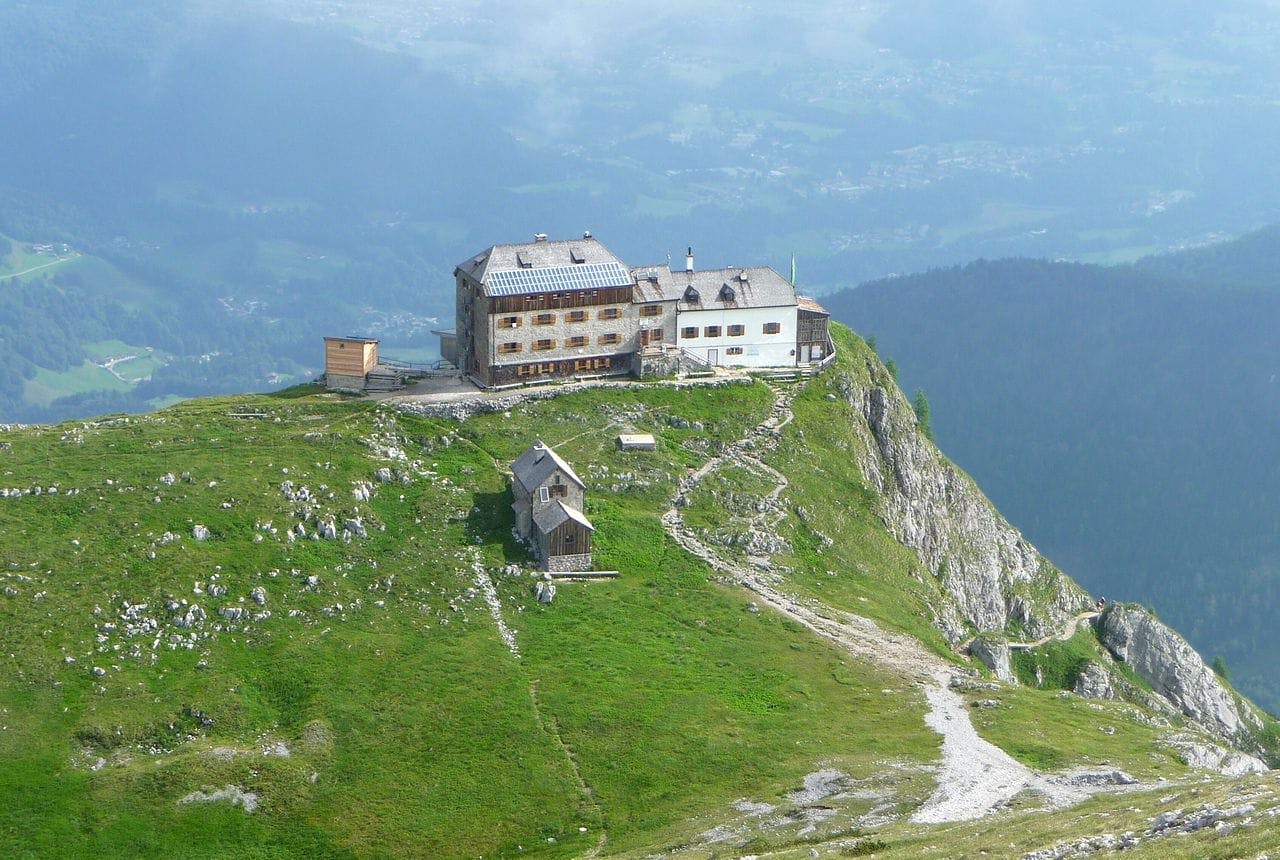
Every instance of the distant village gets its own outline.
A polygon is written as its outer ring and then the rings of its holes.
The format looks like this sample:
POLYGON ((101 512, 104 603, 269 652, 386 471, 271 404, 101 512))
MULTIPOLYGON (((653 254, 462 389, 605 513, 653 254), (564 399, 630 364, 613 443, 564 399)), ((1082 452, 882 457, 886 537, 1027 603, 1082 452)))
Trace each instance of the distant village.
POLYGON ((645 377, 714 371, 716 367, 757 368, 807 368, 825 363, 833 353, 828 314, 815 300, 797 294, 793 283, 769 267, 696 269, 693 249, 689 247, 682 270, 668 264, 629 267, 588 232, 577 239, 554 241, 539 233, 529 243, 493 245, 456 266, 456 328, 435 330, 442 358, 435 366, 417 366, 380 357, 375 337, 325 337, 325 383, 331 389, 361 391, 396 389, 415 377, 436 374, 459 375, 482 389, 579 378, 627 375, 645 377))

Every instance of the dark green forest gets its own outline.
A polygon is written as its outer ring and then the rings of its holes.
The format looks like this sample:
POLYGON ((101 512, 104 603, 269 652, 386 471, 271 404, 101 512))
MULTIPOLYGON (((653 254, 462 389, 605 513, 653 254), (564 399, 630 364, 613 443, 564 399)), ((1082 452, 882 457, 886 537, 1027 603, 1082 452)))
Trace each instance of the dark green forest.
POLYGON ((826 298, 833 316, 876 338, 880 353, 900 365, 904 390, 927 390, 934 430, 944 451, 973 476, 1014 523, 1094 594, 1150 604, 1209 657, 1222 654, 1235 682, 1273 710, 1280 710, 1280 630, 1272 618, 1280 599, 1280 364, 1275 335, 1280 321, 1280 230, 1269 229, 1230 243, 1142 261, 1134 266, 1107 267, 1029 260, 985 261, 867 284, 826 298))

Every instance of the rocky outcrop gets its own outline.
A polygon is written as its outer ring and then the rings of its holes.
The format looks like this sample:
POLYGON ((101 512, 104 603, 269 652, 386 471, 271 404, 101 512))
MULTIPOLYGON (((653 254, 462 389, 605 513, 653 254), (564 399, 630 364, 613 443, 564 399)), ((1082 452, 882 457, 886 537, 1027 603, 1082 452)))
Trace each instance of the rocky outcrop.
MULTIPOLYGON (((969 477, 944 458, 935 446, 919 432, 916 417, 909 404, 878 363, 869 362, 871 385, 860 386, 846 379, 844 395, 865 419, 865 427, 857 427, 866 444, 866 454, 858 459, 866 479, 883 495, 883 517, 893 536, 918 554, 924 566, 938 577, 939 584, 954 600, 959 619, 983 631, 1005 631, 1012 621, 1020 623, 1032 638, 1052 633, 1090 602, 1083 590, 1046 561, 1024 537, 999 514, 969 477)), ((954 644, 964 633, 944 611, 939 614, 939 627, 954 644)))
POLYGON ((1016 679, 1011 666, 1011 652, 1007 643, 988 637, 977 637, 969 644, 969 653, 990 669, 998 680, 1008 683, 1017 683, 1016 679))
POLYGON ((1246 702, 1227 689, 1196 652, 1182 637, 1141 608, 1114 604, 1106 610, 1099 620, 1100 639, 1115 658, 1126 663, 1160 695, 1177 707, 1183 714, 1221 736, 1237 741, 1262 726, 1260 718, 1246 702))
POLYGON ((1074 686, 1074 693, 1084 698, 1103 700, 1111 700, 1118 697, 1111 683, 1111 676, 1107 669, 1097 662, 1092 660, 1085 663, 1077 676, 1074 686))

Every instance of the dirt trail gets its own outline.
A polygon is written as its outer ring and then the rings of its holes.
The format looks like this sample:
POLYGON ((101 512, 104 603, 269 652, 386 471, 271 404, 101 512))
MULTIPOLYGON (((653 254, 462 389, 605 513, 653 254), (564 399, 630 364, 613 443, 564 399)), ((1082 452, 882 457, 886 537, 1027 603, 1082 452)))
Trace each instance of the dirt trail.
MULTIPOLYGON (((776 400, 767 419, 681 480, 676 498, 662 519, 665 530, 680 546, 755 595, 761 602, 860 658, 867 658, 923 686, 930 709, 925 722, 944 738, 936 791, 914 815, 913 821, 934 822, 969 820, 987 815, 1027 789, 1039 790, 1055 805, 1069 804, 1085 797, 1088 790, 1036 774, 976 734, 964 700, 950 688, 953 667, 911 637, 882 629, 872 620, 783 592, 766 559, 744 564, 723 557, 686 528, 680 511, 691 494, 708 475, 728 463, 744 465, 776 481, 769 498, 776 501, 788 487, 786 476, 761 461, 756 453, 760 446, 771 444, 794 416, 790 406, 795 394, 772 385, 776 400)), ((1067 639, 1088 612, 1072 620, 1067 639)))
POLYGON ((1064 625, 1063 629, 1056 633, 1036 640, 1027 642, 1009 643, 1009 648, 1013 650, 1025 650, 1043 645, 1052 640, 1067 641, 1073 637, 1080 623, 1099 617, 1100 613, 1096 611, 1087 611, 1078 614, 1064 625))

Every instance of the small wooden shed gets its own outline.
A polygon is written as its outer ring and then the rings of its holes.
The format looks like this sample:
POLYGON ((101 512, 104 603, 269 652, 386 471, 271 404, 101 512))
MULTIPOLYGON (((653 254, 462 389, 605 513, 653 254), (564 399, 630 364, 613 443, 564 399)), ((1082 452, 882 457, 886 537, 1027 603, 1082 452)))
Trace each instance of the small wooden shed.
POLYGON ((365 387, 366 376, 378 366, 378 340, 364 337, 325 337, 325 379, 327 388, 334 389, 362 391, 365 387))

